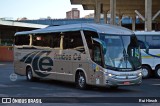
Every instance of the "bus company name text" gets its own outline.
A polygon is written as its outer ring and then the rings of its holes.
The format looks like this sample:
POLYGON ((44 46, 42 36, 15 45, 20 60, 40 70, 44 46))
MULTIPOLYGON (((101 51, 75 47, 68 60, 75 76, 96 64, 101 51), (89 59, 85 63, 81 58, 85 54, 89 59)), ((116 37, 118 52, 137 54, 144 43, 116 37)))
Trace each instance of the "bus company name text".
POLYGON ((59 54, 55 53, 54 55, 54 59, 57 60, 81 60, 81 54, 74 53, 73 55, 69 55, 64 53, 63 54, 59 54))

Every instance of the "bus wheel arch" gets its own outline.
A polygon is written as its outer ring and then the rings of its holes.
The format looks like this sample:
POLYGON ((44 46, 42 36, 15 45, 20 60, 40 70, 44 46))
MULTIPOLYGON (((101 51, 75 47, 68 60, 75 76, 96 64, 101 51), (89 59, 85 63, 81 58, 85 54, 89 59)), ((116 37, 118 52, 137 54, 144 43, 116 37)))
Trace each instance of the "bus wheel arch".
POLYGON ((87 79, 86 74, 82 69, 78 69, 75 74, 75 81, 76 87, 78 87, 80 89, 86 89, 87 87, 87 79))
POLYGON ((155 76, 158 78, 160 78, 160 64, 158 64, 155 68, 155 76))
POLYGON ((152 69, 150 65, 144 64, 142 64, 142 74, 143 76, 141 77, 145 78, 149 78, 150 77, 152 73, 152 69))

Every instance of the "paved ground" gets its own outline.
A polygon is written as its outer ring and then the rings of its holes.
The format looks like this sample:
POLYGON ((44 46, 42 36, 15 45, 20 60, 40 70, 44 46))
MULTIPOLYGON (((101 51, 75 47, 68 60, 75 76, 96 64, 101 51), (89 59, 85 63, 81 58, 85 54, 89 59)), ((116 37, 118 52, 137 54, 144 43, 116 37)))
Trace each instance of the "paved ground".
MULTIPOLYGON (((0 97, 53 97, 57 98, 58 97, 121 97, 119 98, 114 98, 116 99, 120 99, 122 97, 123 100, 125 96, 127 100, 131 99, 128 97, 136 97, 140 98, 145 97, 149 98, 154 97, 160 97, 160 79, 147 79, 143 80, 143 82, 140 86, 136 86, 120 87, 119 89, 115 90, 108 89, 104 88, 97 88, 95 87, 88 90, 80 90, 76 88, 75 88, 74 84, 72 84, 56 81, 46 81, 42 80, 37 82, 30 82, 26 81, 26 78, 21 76, 18 76, 16 81, 12 81, 10 78, 10 76, 13 72, 13 64, 11 63, 0 63, 0 97)), ((54 105, 58 105, 62 106, 64 105, 68 106, 77 105, 90 106, 97 105, 101 106, 103 105, 107 105, 106 103, 102 103, 98 104, 94 103, 95 104, 87 103, 76 104, 74 103, 64 103, 58 104, 54 103, 54 105)), ((140 103, 142 104, 136 104, 137 105, 146 106, 150 106, 151 104, 146 103, 148 104, 140 103)), ((126 103, 122 106, 127 105, 134 106, 135 104, 128 104, 126 103)), ((116 103, 115 106, 120 106, 123 104, 116 103)), ((151 105, 157 106, 160 105, 160 104, 155 103, 151 105)), ((52 104, 38 104, 41 105, 39 106, 44 105, 48 106, 52 104)), ((22 105, 26 106, 26 104, 13 104, 16 105, 22 105)), ((93 98, 93 102, 94 101, 99 98, 95 98, 95 100, 93 98)), ((6 106, 10 104, 2 104, 6 106)), ((108 105, 114 105, 109 103, 108 103, 108 105)), ((31 105, 36 105, 34 104, 33 104, 31 105)))

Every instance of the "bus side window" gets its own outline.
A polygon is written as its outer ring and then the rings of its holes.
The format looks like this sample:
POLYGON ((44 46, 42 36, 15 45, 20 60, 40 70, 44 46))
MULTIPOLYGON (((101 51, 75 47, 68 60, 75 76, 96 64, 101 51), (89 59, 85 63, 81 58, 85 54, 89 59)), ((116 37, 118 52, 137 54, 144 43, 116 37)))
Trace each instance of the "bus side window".
POLYGON ((52 44, 50 45, 52 49, 53 48, 59 49, 60 48, 60 44, 61 36, 59 33, 53 33, 53 35, 51 39, 51 41, 50 43, 52 44))
POLYGON ((53 48, 60 48, 60 37, 59 33, 47 33, 45 34, 38 34, 33 36, 33 46, 50 47, 53 48))
POLYGON ((145 44, 146 43, 140 40, 138 40, 138 42, 140 46, 141 49, 146 49, 145 44))
POLYGON ((26 36, 20 35, 19 36, 15 36, 15 45, 29 45, 30 41, 30 36, 26 36))
POLYGON ((33 45, 35 46, 48 47, 50 46, 49 41, 49 35, 45 34, 36 34, 38 35, 34 35, 33 38, 33 45))
POLYGON ((80 31, 75 31, 71 32, 64 32, 64 36, 63 49, 71 49, 76 50, 83 53, 85 52, 84 46, 80 31))
POLYGON ((101 65, 102 65, 102 60, 101 53, 101 49, 100 45, 96 44, 94 44, 93 47, 93 61, 98 64, 101 65))
POLYGON ((145 46, 146 40, 145 42, 146 37, 141 35, 139 35, 138 37, 137 35, 138 41, 138 42, 140 46, 141 49, 146 49, 145 46))
POLYGON ((159 36, 149 35, 150 36, 146 36, 146 41, 148 44, 150 49, 159 49, 160 47, 160 40, 159 36))

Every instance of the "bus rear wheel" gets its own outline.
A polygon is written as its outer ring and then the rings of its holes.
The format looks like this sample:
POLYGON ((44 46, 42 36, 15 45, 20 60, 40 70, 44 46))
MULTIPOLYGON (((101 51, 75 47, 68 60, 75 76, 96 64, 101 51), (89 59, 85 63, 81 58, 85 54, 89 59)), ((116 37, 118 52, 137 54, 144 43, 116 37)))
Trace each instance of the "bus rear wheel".
POLYGON ((155 70, 155 76, 158 78, 160 78, 160 66, 158 66, 155 70))
POLYGON ((144 66, 146 65, 142 66, 142 77, 145 78, 149 78, 151 75, 151 70, 149 66, 144 66))
POLYGON ((26 70, 26 77, 28 81, 32 81, 31 82, 36 80, 35 76, 34 78, 33 75, 31 67, 28 67, 26 70))
POLYGON ((86 89, 87 84, 86 83, 86 79, 85 74, 81 71, 79 71, 76 75, 76 86, 80 89, 86 89))

